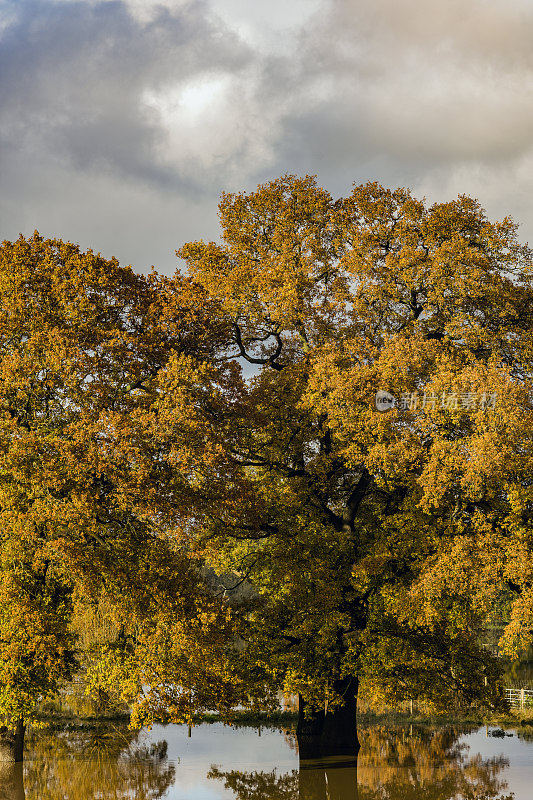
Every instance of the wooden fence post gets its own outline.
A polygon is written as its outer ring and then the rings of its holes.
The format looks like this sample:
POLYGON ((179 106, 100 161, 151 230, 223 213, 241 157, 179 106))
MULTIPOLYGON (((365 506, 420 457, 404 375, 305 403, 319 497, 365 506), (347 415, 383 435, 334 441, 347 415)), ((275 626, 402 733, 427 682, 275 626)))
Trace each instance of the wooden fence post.
POLYGON ((525 705, 525 692, 524 688, 521 689, 520 702, 520 706, 522 710, 524 709, 525 705))

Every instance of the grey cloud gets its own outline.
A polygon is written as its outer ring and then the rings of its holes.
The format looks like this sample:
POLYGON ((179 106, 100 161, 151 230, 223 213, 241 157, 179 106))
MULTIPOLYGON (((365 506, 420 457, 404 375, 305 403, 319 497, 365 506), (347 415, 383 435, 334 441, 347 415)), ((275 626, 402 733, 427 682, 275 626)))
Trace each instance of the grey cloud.
POLYGON ((10 0, 0 41, 0 128, 5 154, 2 207, 4 235, 11 236, 40 227, 44 233, 73 238, 145 270, 152 262, 170 272, 175 265, 174 249, 187 239, 217 237, 216 204, 221 189, 239 190, 286 172, 313 173, 336 195, 348 192, 352 183, 375 178, 388 185, 407 185, 433 199, 448 199, 461 191, 477 196, 494 217, 510 212, 523 222, 533 218, 533 7, 525 0, 311 0, 302 17, 303 0, 289 14, 263 0, 164 0, 160 6, 155 0, 10 0))
POLYGON ((461 191, 478 197, 494 217, 510 212, 524 224, 525 235, 533 233, 533 178, 531 167, 533 160, 533 8, 527 3, 492 0, 425 0, 331 0, 328 13, 319 14, 300 34, 297 60, 299 75, 295 83, 291 67, 291 89, 294 101, 283 121, 284 134, 277 149, 279 166, 290 171, 319 173, 321 180, 336 193, 345 193, 351 182, 377 179, 389 185, 408 185, 434 199, 447 199, 461 191))
POLYGON ((195 76, 216 71, 234 73, 243 68, 249 59, 247 48, 210 15, 208 6, 202 2, 191 2, 174 11, 159 6, 150 20, 144 22, 135 18, 123 2, 98 2, 49 3, 42 0, 22 0, 17 6, 17 17, 4 32, 1 45, 0 68, 3 77, 0 98, 2 134, 5 146, 23 147, 28 155, 38 153, 71 161, 74 170, 114 171, 126 179, 137 179, 158 185, 191 188, 190 180, 181 174, 179 166, 164 159, 165 135, 156 111, 142 102, 145 91, 161 91, 195 76))
POLYGON ((302 35, 303 74, 308 85, 316 84, 315 101, 311 110, 323 128, 331 121, 332 141, 338 145, 339 131, 351 127, 364 152, 384 152, 407 162, 416 159, 422 167, 429 163, 474 159, 487 160, 517 158, 529 151, 533 142, 533 52, 530 45, 533 35, 533 10, 520 12, 510 3, 450 0, 446 3, 430 0, 420 3, 415 0, 338 0, 333 3, 330 17, 302 35))

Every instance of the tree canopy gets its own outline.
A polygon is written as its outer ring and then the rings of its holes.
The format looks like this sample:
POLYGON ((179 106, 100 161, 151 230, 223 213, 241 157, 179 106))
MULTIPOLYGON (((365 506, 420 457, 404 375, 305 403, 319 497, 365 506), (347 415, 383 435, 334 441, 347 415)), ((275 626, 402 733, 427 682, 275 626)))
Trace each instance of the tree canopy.
POLYGON ((224 330, 211 319, 208 299, 176 303, 199 291, 188 282, 140 276, 112 261, 58 240, 46 240, 36 233, 30 238, 4 243, 0 249, 0 638, 0 714, 9 727, 34 718, 40 704, 89 659, 93 678, 108 669, 107 678, 121 679, 120 692, 126 699, 137 698, 141 710, 147 692, 155 698, 160 690, 158 674, 172 643, 174 676, 182 691, 171 698, 175 714, 190 715, 190 709, 210 706, 224 695, 224 666, 216 656, 216 643, 228 639, 228 613, 206 588, 200 565, 176 529, 192 489, 173 480, 161 442, 153 436, 158 376, 174 358, 204 361, 213 357, 224 330), (103 607, 108 618, 108 637, 93 637, 92 652, 82 652, 80 619, 86 622, 103 607))
MULTIPOLYGON (((518 242, 516 225, 509 219, 491 223, 477 202, 467 197, 428 206, 404 189, 391 191, 375 183, 356 186, 350 196, 336 201, 311 178, 284 177, 248 193, 223 194, 220 206, 222 243, 191 242, 179 250, 191 277, 219 304, 232 327, 232 344, 225 358, 253 366, 226 387, 227 361, 216 389, 227 396, 221 408, 191 402, 189 414, 202 417, 204 434, 224 455, 225 482, 220 488, 205 458, 201 460, 206 488, 217 498, 217 513, 204 513, 197 532, 211 558, 235 570, 256 588, 259 598, 245 614, 243 662, 315 705, 342 700, 354 675, 391 696, 425 696, 439 705, 475 699, 498 704, 498 662, 482 645, 480 634, 493 601, 509 594, 512 608, 504 639, 509 651, 531 641, 531 583, 531 250, 518 242), (377 390, 392 392, 398 403, 387 413, 379 413, 374 403, 377 390)), ((177 409, 182 399, 168 395, 167 403, 177 409)))
POLYGON ((297 693, 311 723, 305 735, 342 730, 353 717, 359 683, 389 698, 424 697, 437 706, 476 701, 498 706, 501 661, 483 645, 483 628, 494 604, 509 609, 502 645, 511 654, 530 644, 533 617, 532 546, 532 252, 520 242, 512 219, 491 222, 477 202, 467 197, 429 206, 404 189, 388 190, 375 182, 355 187, 348 197, 335 200, 310 177, 285 176, 247 193, 223 194, 220 205, 221 242, 190 242, 178 250, 187 274, 145 277, 74 245, 38 236, 3 243, 0 253, 0 489, 2 525, 0 540, 0 712, 8 719, 27 719, 84 658, 91 687, 116 693, 134 707, 134 722, 189 718, 200 709, 275 703, 278 691, 297 693), (80 651, 84 620, 94 628, 104 612, 110 618, 108 629, 80 651), (378 391, 393 396, 385 413, 375 404, 378 391))

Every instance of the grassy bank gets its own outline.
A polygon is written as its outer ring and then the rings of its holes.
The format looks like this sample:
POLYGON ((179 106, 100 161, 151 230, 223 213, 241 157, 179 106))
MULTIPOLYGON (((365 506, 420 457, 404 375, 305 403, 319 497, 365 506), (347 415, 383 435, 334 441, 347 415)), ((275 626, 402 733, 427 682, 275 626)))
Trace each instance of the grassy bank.
MULTIPOLYGON (((359 726, 414 725, 428 727, 440 727, 444 725, 463 726, 480 726, 499 727, 503 729, 520 727, 526 729, 530 729, 533 736, 533 711, 528 709, 523 711, 518 710, 507 713, 485 715, 480 712, 433 713, 394 711, 373 711, 367 710, 357 715, 359 726)), ((294 727, 298 717, 295 711, 255 712, 243 710, 234 712, 229 720, 217 714, 207 714, 199 715, 194 718, 194 725, 220 723, 238 727, 242 726, 259 727, 294 727)), ((125 713, 83 716, 73 714, 42 714, 39 721, 44 725, 78 725, 127 724, 130 716, 125 713)))

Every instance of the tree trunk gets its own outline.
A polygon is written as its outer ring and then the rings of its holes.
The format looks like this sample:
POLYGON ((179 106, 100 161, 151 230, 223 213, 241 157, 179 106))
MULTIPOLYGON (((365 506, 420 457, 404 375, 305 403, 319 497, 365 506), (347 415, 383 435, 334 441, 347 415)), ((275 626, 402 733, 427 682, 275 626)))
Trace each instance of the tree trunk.
POLYGON ((326 712, 322 710, 306 713, 305 703, 299 695, 299 714, 297 732, 300 760, 322 760, 339 759, 344 764, 349 760, 353 760, 355 765, 358 751, 360 747, 357 734, 357 719, 356 714, 357 704, 358 678, 348 678, 338 682, 334 686, 335 691, 344 698, 343 703, 326 712))
POLYGON ((10 730, 5 727, 0 727, 0 762, 15 763, 19 763, 23 761, 25 726, 23 720, 19 719, 16 723, 14 731, 10 730))

